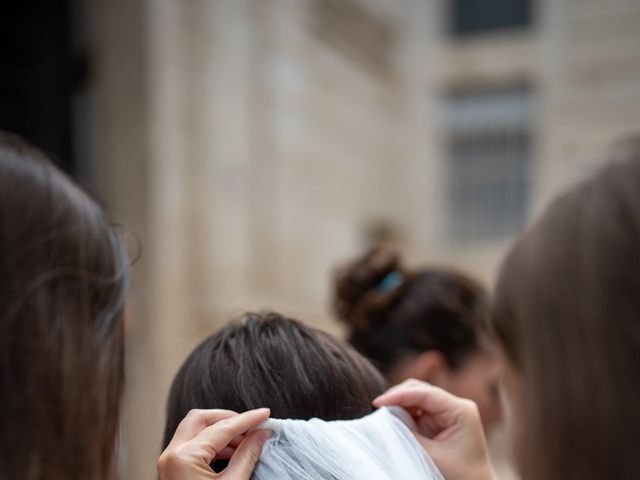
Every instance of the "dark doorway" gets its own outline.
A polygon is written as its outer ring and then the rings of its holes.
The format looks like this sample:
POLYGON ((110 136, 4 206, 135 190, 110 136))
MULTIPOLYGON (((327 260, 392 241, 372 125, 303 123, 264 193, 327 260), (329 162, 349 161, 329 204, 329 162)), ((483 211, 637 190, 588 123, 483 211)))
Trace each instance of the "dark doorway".
POLYGON ((88 80, 87 55, 74 45, 74 32, 79 27, 72 23, 81 21, 82 17, 74 14, 78 2, 71 0, 3 0, 0 17, 0 49, 2 53, 0 65, 0 128, 23 136, 45 151, 57 164, 72 175, 77 175, 78 162, 73 127, 73 108, 74 97, 85 88, 88 80))

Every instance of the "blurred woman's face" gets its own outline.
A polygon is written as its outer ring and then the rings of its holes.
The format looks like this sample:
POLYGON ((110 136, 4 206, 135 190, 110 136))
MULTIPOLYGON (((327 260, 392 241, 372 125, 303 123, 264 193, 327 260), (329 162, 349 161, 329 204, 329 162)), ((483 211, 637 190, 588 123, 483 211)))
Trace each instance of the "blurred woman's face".
POLYGON ((472 400, 477 404, 486 432, 502 420, 502 412, 499 391, 500 364, 496 355, 489 352, 478 352, 471 357, 458 369, 448 371, 447 375, 441 377, 439 386, 458 396, 472 400))

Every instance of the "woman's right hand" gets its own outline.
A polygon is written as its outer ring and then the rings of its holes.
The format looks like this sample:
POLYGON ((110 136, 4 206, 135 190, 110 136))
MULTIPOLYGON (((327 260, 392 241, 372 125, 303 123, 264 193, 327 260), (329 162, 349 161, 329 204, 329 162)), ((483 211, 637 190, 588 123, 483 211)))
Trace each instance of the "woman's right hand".
POLYGON ((372 402, 376 407, 397 405, 407 409, 418 425, 417 438, 434 461, 442 474, 448 480, 495 480, 496 477, 490 460, 481 421, 477 407, 474 402, 454 396, 442 389, 421 381, 411 379, 391 388, 372 402))
POLYGON ((249 480, 260 455, 263 443, 272 435, 270 431, 260 430, 248 432, 264 422, 270 415, 269 409, 264 408, 245 412, 241 414, 228 410, 192 410, 178 426, 173 438, 158 460, 159 480, 209 480, 216 478, 231 480, 249 480), (229 459, 229 465, 218 475, 211 469, 210 464, 215 459, 229 459))

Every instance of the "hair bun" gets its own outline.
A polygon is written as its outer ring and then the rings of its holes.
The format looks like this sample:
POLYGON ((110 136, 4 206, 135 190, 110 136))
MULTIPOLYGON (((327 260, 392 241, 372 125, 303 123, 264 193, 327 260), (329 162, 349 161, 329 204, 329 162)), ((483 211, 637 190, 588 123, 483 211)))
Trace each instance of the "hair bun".
POLYGON ((399 253, 390 247, 381 245, 370 249, 367 253, 337 270, 334 279, 334 308, 339 318, 356 330, 368 329, 372 321, 369 313, 382 310, 387 306, 393 296, 392 294, 403 281, 404 275, 401 270, 399 253))

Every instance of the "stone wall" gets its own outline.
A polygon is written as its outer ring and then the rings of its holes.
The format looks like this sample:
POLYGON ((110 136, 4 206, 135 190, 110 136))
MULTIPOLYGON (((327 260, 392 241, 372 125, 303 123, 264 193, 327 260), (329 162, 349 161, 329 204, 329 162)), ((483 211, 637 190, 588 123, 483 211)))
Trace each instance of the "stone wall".
POLYGON ((462 41, 452 39, 443 32, 444 0, 357 1, 350 7, 327 0, 117 0, 95 3, 92 19, 95 46, 95 149, 94 182, 121 222, 137 235, 143 247, 134 269, 134 282, 128 313, 128 386, 124 432, 128 451, 125 478, 151 478, 159 448, 166 391, 181 360, 200 339, 231 317, 244 310, 274 307, 339 334, 341 327, 331 320, 329 278, 333 265, 361 250, 371 225, 386 225, 395 231, 411 262, 453 263, 491 282, 509 238, 478 244, 453 245, 443 233, 446 225, 442 99, 450 89, 527 82, 535 93, 535 147, 530 218, 540 211, 554 193, 592 169, 612 142, 638 131, 640 116, 640 4, 633 0, 541 0, 537 5, 534 25, 526 31, 483 35, 462 41))

